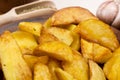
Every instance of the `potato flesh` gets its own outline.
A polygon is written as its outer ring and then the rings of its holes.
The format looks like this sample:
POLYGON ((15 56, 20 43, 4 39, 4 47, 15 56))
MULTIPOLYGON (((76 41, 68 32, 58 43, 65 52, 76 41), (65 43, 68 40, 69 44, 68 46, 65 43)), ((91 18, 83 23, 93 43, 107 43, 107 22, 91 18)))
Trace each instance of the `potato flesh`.
POLYGON ((51 23, 52 22, 51 18, 50 18, 46 20, 43 25, 44 28, 50 28, 52 26, 51 23))
POLYGON ((22 56, 21 50, 19 48, 16 42, 13 37, 12 37, 10 32, 4 32, 0 38, 0 56, 3 72, 6 80, 32 80, 32 74, 30 69, 27 64, 24 60, 22 56))
POLYGON ((73 58, 74 58, 70 63, 66 62, 63 62, 62 67, 63 65, 63 70, 67 72, 71 75, 77 80, 88 80, 88 74, 89 76, 88 71, 88 65, 86 61, 80 54, 81 53, 79 53, 75 51, 73 51, 74 55, 73 58))
POLYGON ((72 32, 73 37, 73 41, 70 46, 72 49, 73 47, 73 49, 78 51, 80 48, 80 36, 76 33, 72 32))
POLYGON ((34 72, 34 80, 52 80, 51 77, 51 75, 48 68, 45 64, 37 63, 36 65, 35 63, 34 72))
POLYGON ((37 47, 37 45, 38 45, 36 40, 34 36, 33 35, 33 34, 27 32, 21 31, 14 31, 16 32, 12 32, 12 35, 18 44, 23 54, 32 54, 35 47, 37 47), (28 46, 28 44, 29 44, 29 45, 28 46))
POLYGON ((59 80, 55 72, 55 69, 60 67, 60 62, 58 60, 54 59, 50 59, 48 63, 48 67, 50 71, 52 78, 52 80, 59 80))
POLYGON ((64 61, 68 61, 68 62, 73 60, 72 51, 70 47, 64 43, 59 41, 53 41, 49 42, 46 42, 41 44, 35 49, 33 54, 36 55, 40 56, 41 55, 47 55, 53 58, 64 61))
POLYGON ((104 73, 102 69, 98 64, 91 60, 89 60, 90 73, 90 80, 106 80, 104 73))
POLYGON ((76 32, 78 32, 81 36, 81 37, 90 41, 95 42, 112 50, 113 51, 119 47, 119 43, 116 36, 111 29, 109 25, 106 24, 99 20, 91 19, 89 20, 88 20, 81 22, 78 26, 77 28, 76 26, 76 32))
POLYGON ((41 23, 33 22, 20 22, 19 24, 19 28, 20 30, 28 32, 34 34, 36 36, 40 36, 41 31, 42 27, 42 24, 41 23))
POLYGON ((93 51, 94 55, 94 61, 95 61, 99 63, 104 63, 108 61, 112 56, 113 54, 110 49, 109 49, 98 44, 94 43, 93 51))
POLYGON ((104 65, 103 70, 108 80, 120 80, 120 46, 119 48, 115 50, 113 54, 115 55, 111 56, 113 57, 109 59, 104 65))
POLYGON ((68 45, 72 45, 71 44, 73 41, 72 33, 68 30, 61 28, 56 27, 52 27, 48 29, 48 33, 49 32, 59 39, 61 41, 68 45))
POLYGON ((96 43, 91 42, 84 40, 86 39, 81 39, 81 50, 84 57, 84 58, 93 60, 94 61, 98 63, 104 63, 108 61, 106 60, 108 60, 112 57, 112 53, 111 50, 96 43))
POLYGON ((55 41, 59 41, 59 39, 49 32, 48 29, 43 28, 41 32, 41 35, 38 40, 39 44, 41 44, 45 42, 55 41))
POLYGON ((34 65, 39 62, 45 64, 47 64, 49 57, 47 56, 39 56, 41 57, 30 55, 23 55, 24 59, 27 63, 28 65, 31 69, 33 72, 34 65))
POLYGON ((81 51, 83 55, 84 58, 88 59, 92 59, 93 61, 94 57, 93 48, 93 43, 91 43, 85 40, 86 39, 81 39, 81 51))
POLYGON ((74 77, 60 68, 56 68, 55 71, 56 74, 59 79, 60 80, 77 80, 73 78, 74 77))
POLYGON ((52 22, 51 21, 51 25, 55 26, 60 25, 67 25, 72 23, 76 23, 77 24, 81 22, 82 21, 89 19, 97 19, 90 11, 84 8, 78 7, 69 7, 62 9, 58 11, 54 14, 53 15, 51 18, 52 22))

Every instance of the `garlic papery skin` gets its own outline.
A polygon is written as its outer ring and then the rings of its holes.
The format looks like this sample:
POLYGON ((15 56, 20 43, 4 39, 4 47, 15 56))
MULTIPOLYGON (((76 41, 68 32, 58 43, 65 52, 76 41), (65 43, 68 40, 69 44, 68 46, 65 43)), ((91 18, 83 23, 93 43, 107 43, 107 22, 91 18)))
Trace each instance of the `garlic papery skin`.
POLYGON ((120 0, 114 0, 114 2, 117 2, 115 3, 120 4, 120 0))
POLYGON ((106 1, 102 3, 99 7, 97 11, 96 15, 98 18, 106 23, 111 25, 115 18, 117 14, 119 9, 117 4, 115 3, 117 2, 111 1, 106 1))
POLYGON ((114 20, 112 24, 112 26, 117 27, 115 28, 120 29, 120 5, 118 5, 119 9, 115 19, 114 20))

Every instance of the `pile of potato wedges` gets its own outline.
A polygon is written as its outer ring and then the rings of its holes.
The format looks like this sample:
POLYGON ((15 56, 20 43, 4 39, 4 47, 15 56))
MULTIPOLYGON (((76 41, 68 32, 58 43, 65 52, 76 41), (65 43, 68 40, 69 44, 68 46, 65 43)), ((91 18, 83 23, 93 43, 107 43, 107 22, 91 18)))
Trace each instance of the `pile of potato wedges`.
POLYGON ((18 30, 13 32, 7 31, 3 31, 5 32, 0 35, 0 67, 2 76, 1 80, 120 80, 120 47, 118 39, 113 31, 109 25, 100 20, 88 10, 84 8, 75 6, 77 7, 68 7, 61 9, 56 12, 51 16, 44 23, 36 22, 20 22, 18 25, 18 30))

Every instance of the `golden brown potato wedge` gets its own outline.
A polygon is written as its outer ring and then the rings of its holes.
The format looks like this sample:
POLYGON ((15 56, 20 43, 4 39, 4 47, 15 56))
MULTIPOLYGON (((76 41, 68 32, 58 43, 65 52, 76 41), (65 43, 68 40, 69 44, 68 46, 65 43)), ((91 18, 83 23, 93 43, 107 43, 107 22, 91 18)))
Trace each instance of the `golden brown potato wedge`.
POLYGON ((87 61, 83 58, 79 52, 75 51, 73 51, 74 57, 73 55, 73 60, 70 62, 63 62, 62 67, 63 65, 63 69, 71 75, 77 80, 88 80, 89 78, 88 77, 89 73, 87 61))
POLYGON ((106 80, 105 75, 102 69, 98 64, 91 60, 89 60, 89 64, 90 72, 90 80, 106 80))
POLYGON ((113 54, 110 49, 109 49, 98 44, 94 43, 93 46, 94 60, 95 61, 99 63, 104 63, 109 60, 112 56, 113 54))
POLYGON ((71 31, 72 31, 78 26, 74 24, 69 24, 68 26, 67 24, 65 28, 71 31))
POLYGON ((51 18, 49 18, 44 22, 43 27, 46 28, 50 28, 52 26, 51 23, 52 22, 51 18))
POLYGON ((60 68, 56 68, 55 71, 56 74, 59 80, 77 80, 73 78, 74 77, 60 68))
POLYGON ((88 40, 82 39, 81 40, 81 49, 83 56, 87 59, 91 59, 96 62, 99 63, 104 63, 112 57, 112 53, 111 50, 96 43, 87 41, 88 40))
POLYGON ((120 46, 119 48, 115 50, 113 54, 115 55, 111 56, 113 57, 109 59, 104 65, 103 70, 108 80, 120 80, 120 46))
POLYGON ((97 19, 90 11, 84 8, 80 7, 66 7, 68 8, 64 8, 59 10, 55 13, 53 15, 51 18, 52 22, 50 23, 54 26, 61 25, 65 25, 73 23, 77 24, 82 21, 89 19, 97 19))
POLYGON ((67 61, 72 61, 73 60, 73 56, 72 51, 70 47, 64 43, 59 41, 50 41, 52 42, 47 42, 40 44, 39 45, 39 46, 35 49, 33 54, 36 55, 40 56, 41 55, 45 55, 49 56, 58 60, 67 61))
POLYGON ((16 32, 12 32, 12 35, 18 44, 23 54, 32 54, 34 49, 35 48, 36 48, 38 44, 37 43, 37 42, 34 36, 30 33, 22 31, 14 31, 16 32))
POLYGON ((61 66, 59 61, 55 59, 50 59, 48 63, 48 67, 50 71, 52 78, 52 80, 59 80, 56 75, 55 73, 55 69, 61 66))
POLYGON ((52 80, 51 77, 51 75, 47 66, 47 65, 41 63, 37 63, 36 65, 35 63, 34 70, 34 80, 52 80))
POLYGON ((78 26, 74 24, 70 24, 68 25, 67 25, 66 29, 70 30, 71 33, 73 37, 73 41, 71 45, 69 46, 72 48, 76 50, 79 50, 80 48, 80 38, 79 34, 75 33, 74 29, 78 26))
POLYGON ((2 67, 3 72, 6 80, 32 80, 32 73, 30 69, 22 56, 21 50, 20 49, 15 40, 12 36, 10 32, 7 31, 3 33, 0 38, 0 56, 2 67))
POLYGON ((94 59, 93 46, 93 43, 86 40, 82 38, 81 39, 81 52, 84 58, 89 59, 95 60, 94 59))
POLYGON ((73 32, 71 32, 73 37, 73 41, 70 46, 72 48, 75 50, 79 50, 80 48, 80 37, 77 33, 73 32))
POLYGON ((37 36, 40 36, 41 31, 42 27, 42 24, 37 22, 20 22, 18 26, 20 30, 28 32, 33 34, 37 36))
POLYGON ((72 33, 68 30, 66 29, 56 27, 52 27, 47 30, 61 41, 68 45, 72 45, 71 44, 73 41, 72 33))
POLYGON ((79 24, 76 28, 76 30, 75 28, 76 32, 78 32, 82 38, 86 39, 90 41, 95 42, 112 50, 113 51, 119 47, 119 43, 116 36, 110 27, 110 26, 99 20, 94 19, 90 19, 85 21, 84 21, 79 24))
POLYGON ((33 72, 34 65, 39 62, 45 64, 49 63, 48 62, 49 57, 47 56, 39 56, 41 57, 30 55, 23 55, 24 59, 27 63, 28 65, 31 69, 33 72))
POLYGON ((38 40, 39 44, 41 44, 45 42, 55 41, 59 41, 59 39, 49 32, 47 29, 43 28, 41 32, 41 35, 38 40))

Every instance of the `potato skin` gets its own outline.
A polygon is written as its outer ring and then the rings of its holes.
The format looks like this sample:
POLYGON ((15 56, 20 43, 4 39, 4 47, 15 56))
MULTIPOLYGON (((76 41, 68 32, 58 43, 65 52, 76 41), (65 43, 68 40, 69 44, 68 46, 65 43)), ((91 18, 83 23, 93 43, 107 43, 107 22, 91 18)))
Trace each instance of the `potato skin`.
POLYGON ((44 64, 40 63, 36 63, 34 67, 34 80, 52 80, 51 77, 51 76, 48 66, 44 64), (43 75, 44 75, 44 76, 43 77, 43 75))
POLYGON ((61 61, 64 61, 71 62, 73 59, 72 49, 66 44, 60 41, 52 41, 50 42, 46 42, 39 45, 37 46, 39 47, 36 47, 33 53, 36 57, 37 56, 46 55, 61 61))
POLYGON ((81 39, 81 51, 83 55, 84 58, 93 60, 94 61, 98 63, 101 63, 102 64, 108 61, 112 56, 113 55, 110 49, 107 48, 96 43, 87 41, 85 39, 81 39))
POLYGON ((13 33, 12 31, 12 36, 13 36, 20 48, 22 52, 22 54, 32 54, 34 49, 34 48, 38 47, 36 46, 38 45, 36 40, 33 34, 27 32, 21 31, 14 31, 13 33), (29 44, 29 45, 28 46, 28 44, 29 44))
POLYGON ((40 35, 42 28, 42 24, 37 22, 20 22, 18 26, 21 31, 23 31, 28 32, 36 36, 40 36, 40 35))
POLYGON ((65 25, 73 23, 77 24, 82 21, 89 19, 97 19, 97 17, 96 17, 88 10, 84 8, 76 6, 77 7, 68 7, 58 10, 56 13, 55 12, 51 18, 52 22, 51 21, 51 25, 55 26, 60 25, 65 25))
POLYGON ((91 60, 89 60, 90 73, 90 80, 106 80, 105 75, 102 69, 98 64, 91 60))
POLYGON ((80 80, 89 80, 89 72, 88 74, 89 70, 88 67, 89 69, 87 61, 86 62, 85 58, 81 57, 83 56, 78 52, 79 51, 73 50, 73 59, 70 63, 68 62, 63 62, 62 64, 63 70, 67 72, 75 78, 75 79, 80 80))
POLYGON ((21 51, 15 40, 11 34, 11 32, 7 31, 5 31, 0 37, 0 58, 1 60, 2 70, 4 74, 5 80, 32 80, 32 73, 30 69, 22 56, 22 55, 21 51))
POLYGON ((105 76, 106 76, 108 80, 120 80, 120 47, 114 51, 113 54, 114 54, 104 65, 103 70, 105 74, 105 76))
POLYGON ((99 44, 103 46, 108 48, 113 51, 119 47, 119 41, 118 41, 116 36, 110 27, 110 26, 99 20, 93 19, 88 19, 90 20, 86 20, 82 22, 76 27, 75 31, 80 34, 81 37, 89 41, 91 41, 99 44))

